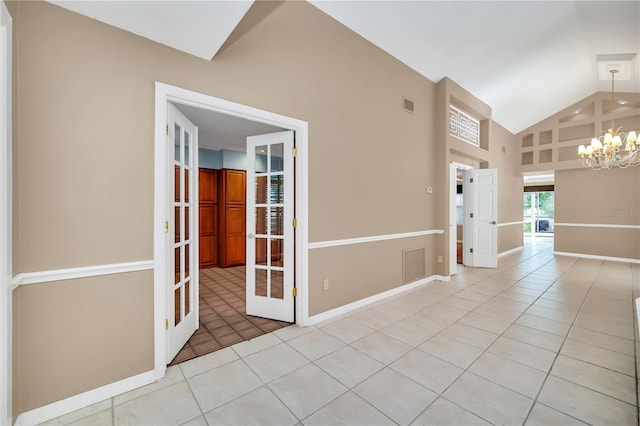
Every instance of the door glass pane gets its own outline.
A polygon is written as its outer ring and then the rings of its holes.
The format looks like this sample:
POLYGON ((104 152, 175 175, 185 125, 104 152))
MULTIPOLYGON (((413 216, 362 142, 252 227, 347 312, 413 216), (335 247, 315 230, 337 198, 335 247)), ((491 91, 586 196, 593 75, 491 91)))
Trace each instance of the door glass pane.
POLYGON ((181 228, 180 211, 181 207, 174 207, 174 242, 180 242, 181 240, 181 228))
POLYGON ((267 172, 267 145, 257 146, 255 149, 255 172, 262 173, 267 172))
POLYGON ((181 287, 179 287, 174 290, 174 325, 175 325, 179 324, 181 320, 180 309, 180 291, 181 287))
POLYGON ((267 201, 267 176, 260 176, 256 178, 256 204, 265 204, 267 201))
POLYGON ((256 234, 260 234, 265 235, 267 234, 267 207, 256 207, 256 234))
POLYGON ((279 299, 283 299, 284 295, 283 286, 284 288, 284 275, 283 271, 271 271, 271 292, 270 297, 279 299))
POLYGON ((190 208, 188 207, 184 207, 184 217, 185 241, 189 240, 190 234, 190 208))
POLYGON ((284 265, 283 245, 284 241, 280 239, 272 239, 271 242, 271 265, 276 266, 283 267, 284 265))
POLYGON ((271 207, 270 212, 270 229, 271 235, 283 235, 283 223, 284 217, 283 215, 284 211, 284 207, 271 207))
POLYGON ((256 237, 256 265, 267 265, 267 238, 260 238, 256 237))
POLYGON ((283 171, 283 154, 284 144, 280 143, 271 145, 271 172, 278 172, 283 171))
POLYGON ((181 263, 180 262, 180 247, 176 247, 174 250, 174 263, 175 261, 174 268, 174 278, 175 276, 174 283, 176 284, 180 282, 181 263))
POLYGON ((272 176, 270 181, 269 196, 272 203, 284 203, 284 181, 283 176, 272 176))
POLYGON ((184 247, 185 253, 185 280, 190 278, 190 254, 192 245, 187 243, 184 247))
POLYGON ((189 202, 190 198, 189 189, 190 188, 191 176, 192 171, 190 170, 185 169, 184 172, 184 186, 185 184, 184 191, 184 196, 185 202, 189 202))
POLYGON ((182 162, 188 166, 191 164, 190 159, 191 135, 187 132, 185 131, 184 135, 185 139, 185 144, 184 148, 185 152, 184 155, 184 161, 182 162))
POLYGON ((180 139, 181 129, 179 125, 175 123, 174 134, 174 157, 175 161, 180 162, 181 162, 180 153, 180 139))
POLYGON ((191 297, 191 291, 190 280, 185 283, 185 316, 188 315, 191 311, 191 305, 190 301, 191 297))
POLYGON ((259 269, 255 269, 255 295, 260 296, 267 297, 267 270, 259 269))
POLYGON ((176 202, 180 202, 180 167, 178 166, 174 166, 174 201, 176 202))

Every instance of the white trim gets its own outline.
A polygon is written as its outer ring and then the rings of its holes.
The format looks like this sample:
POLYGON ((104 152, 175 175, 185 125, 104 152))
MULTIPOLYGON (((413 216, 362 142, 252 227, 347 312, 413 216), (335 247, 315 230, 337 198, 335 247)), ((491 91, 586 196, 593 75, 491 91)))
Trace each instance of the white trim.
POLYGON ((13 332, 12 313, 12 253, 13 249, 12 242, 12 146, 13 142, 12 131, 12 18, 4 2, 0 0, 0 63, 2 67, 0 74, 0 219, 0 378, 0 424, 11 424, 12 420, 12 336, 13 332))
POLYGON ((632 229, 640 229, 640 225, 613 224, 599 224, 577 223, 560 223, 556 222, 553 226, 576 227, 586 227, 607 228, 611 228, 632 229))
POLYGON ((498 254, 498 258, 515 253, 516 252, 521 251, 524 247, 525 246, 520 246, 509 250, 507 250, 498 254))
POLYGON ((421 286, 437 280, 444 281, 449 281, 451 277, 445 277, 438 275, 433 275, 411 283, 394 288, 356 301, 309 317, 309 321, 307 325, 311 325, 319 323, 347 313, 393 296, 421 286))
POLYGON ((428 230, 404 233, 373 236, 336 240, 322 241, 318 242, 308 243, 309 249, 313 249, 333 247, 356 244, 374 242, 396 239, 409 238, 435 234, 443 234, 445 230, 436 229, 428 230))
POLYGON ((20 273, 13 277, 12 284, 14 288, 20 285, 36 284, 41 283, 72 279, 92 277, 107 275, 149 270, 153 269, 154 261, 144 261, 130 262, 114 264, 98 265, 83 267, 43 271, 20 273))
POLYGON ((164 146, 166 142, 165 128, 168 102, 174 102, 270 125, 295 131, 297 153, 295 175, 296 182, 295 191, 295 206, 297 225, 295 232, 296 246, 295 250, 296 258, 295 279, 298 296, 295 300, 296 308, 296 323, 301 326, 307 325, 309 308, 308 271, 308 123, 304 121, 184 89, 159 82, 155 82, 155 185, 154 195, 155 199, 154 210, 154 259, 159 260, 155 262, 154 277, 154 368, 156 379, 163 377, 166 370, 166 338, 164 324, 166 305, 165 301, 164 266, 162 261, 164 253, 163 243, 164 239, 164 208, 167 196, 165 187, 166 177, 165 166, 166 162, 164 146))
POLYGON ((513 221, 515 222, 500 223, 496 226, 498 227, 509 226, 514 225, 523 224, 523 221, 513 221))
POLYGON ((629 263, 640 264, 640 259, 628 258, 612 257, 608 256, 592 255, 579 253, 575 253, 554 251, 554 255, 583 258, 600 260, 629 263))
POLYGON ((151 383, 154 381, 154 371, 149 371, 106 385, 91 390, 20 414, 16 420, 15 426, 38 424, 61 416, 105 400, 151 383))
POLYGON ((637 327, 639 327, 635 330, 640 330, 640 297, 639 297, 635 299, 636 311, 637 327))

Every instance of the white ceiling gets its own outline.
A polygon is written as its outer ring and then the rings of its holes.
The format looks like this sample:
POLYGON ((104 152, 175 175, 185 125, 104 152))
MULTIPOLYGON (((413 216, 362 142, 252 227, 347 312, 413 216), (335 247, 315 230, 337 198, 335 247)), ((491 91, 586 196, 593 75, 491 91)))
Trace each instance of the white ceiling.
POLYGON ((198 127, 198 141, 199 147, 212 150, 219 150, 246 151, 246 137, 257 135, 277 132, 283 130, 277 127, 211 111, 185 105, 175 104, 178 110, 184 114, 192 123, 198 127))
MULTIPOLYGON (((492 107, 494 119, 510 131, 516 133, 598 91, 610 91, 610 80, 599 81, 595 55, 640 53, 640 1, 321 1, 311 3, 434 82, 448 76, 492 107)), ((247 11, 252 1, 53 1, 58 5, 206 59, 212 58, 247 11)), ((616 82, 616 91, 640 92, 640 60, 636 55, 629 80, 616 82)))

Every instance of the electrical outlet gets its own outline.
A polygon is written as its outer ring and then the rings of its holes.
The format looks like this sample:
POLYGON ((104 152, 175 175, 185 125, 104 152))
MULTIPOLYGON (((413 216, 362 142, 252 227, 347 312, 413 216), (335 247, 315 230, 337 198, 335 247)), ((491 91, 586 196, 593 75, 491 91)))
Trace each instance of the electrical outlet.
POLYGON ((437 257, 438 264, 439 263, 443 263, 443 255, 442 257, 441 255, 437 257))
POLYGON ((324 279, 323 284, 323 290, 326 291, 329 289, 329 279, 324 279))

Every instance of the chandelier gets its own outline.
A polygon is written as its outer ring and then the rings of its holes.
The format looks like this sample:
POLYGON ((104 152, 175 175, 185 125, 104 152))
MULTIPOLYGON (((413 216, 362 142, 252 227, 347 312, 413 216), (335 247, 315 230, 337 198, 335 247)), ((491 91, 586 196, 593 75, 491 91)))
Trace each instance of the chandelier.
POLYGON ((596 170, 600 169, 623 168, 640 165, 640 142, 635 131, 631 131, 627 132, 621 131, 622 127, 616 129, 613 116, 614 104, 614 80, 617 69, 610 70, 612 80, 612 92, 611 96, 612 108, 612 114, 611 125, 607 133, 597 138, 592 139, 590 145, 580 145, 578 151, 579 156, 583 167, 596 170))

